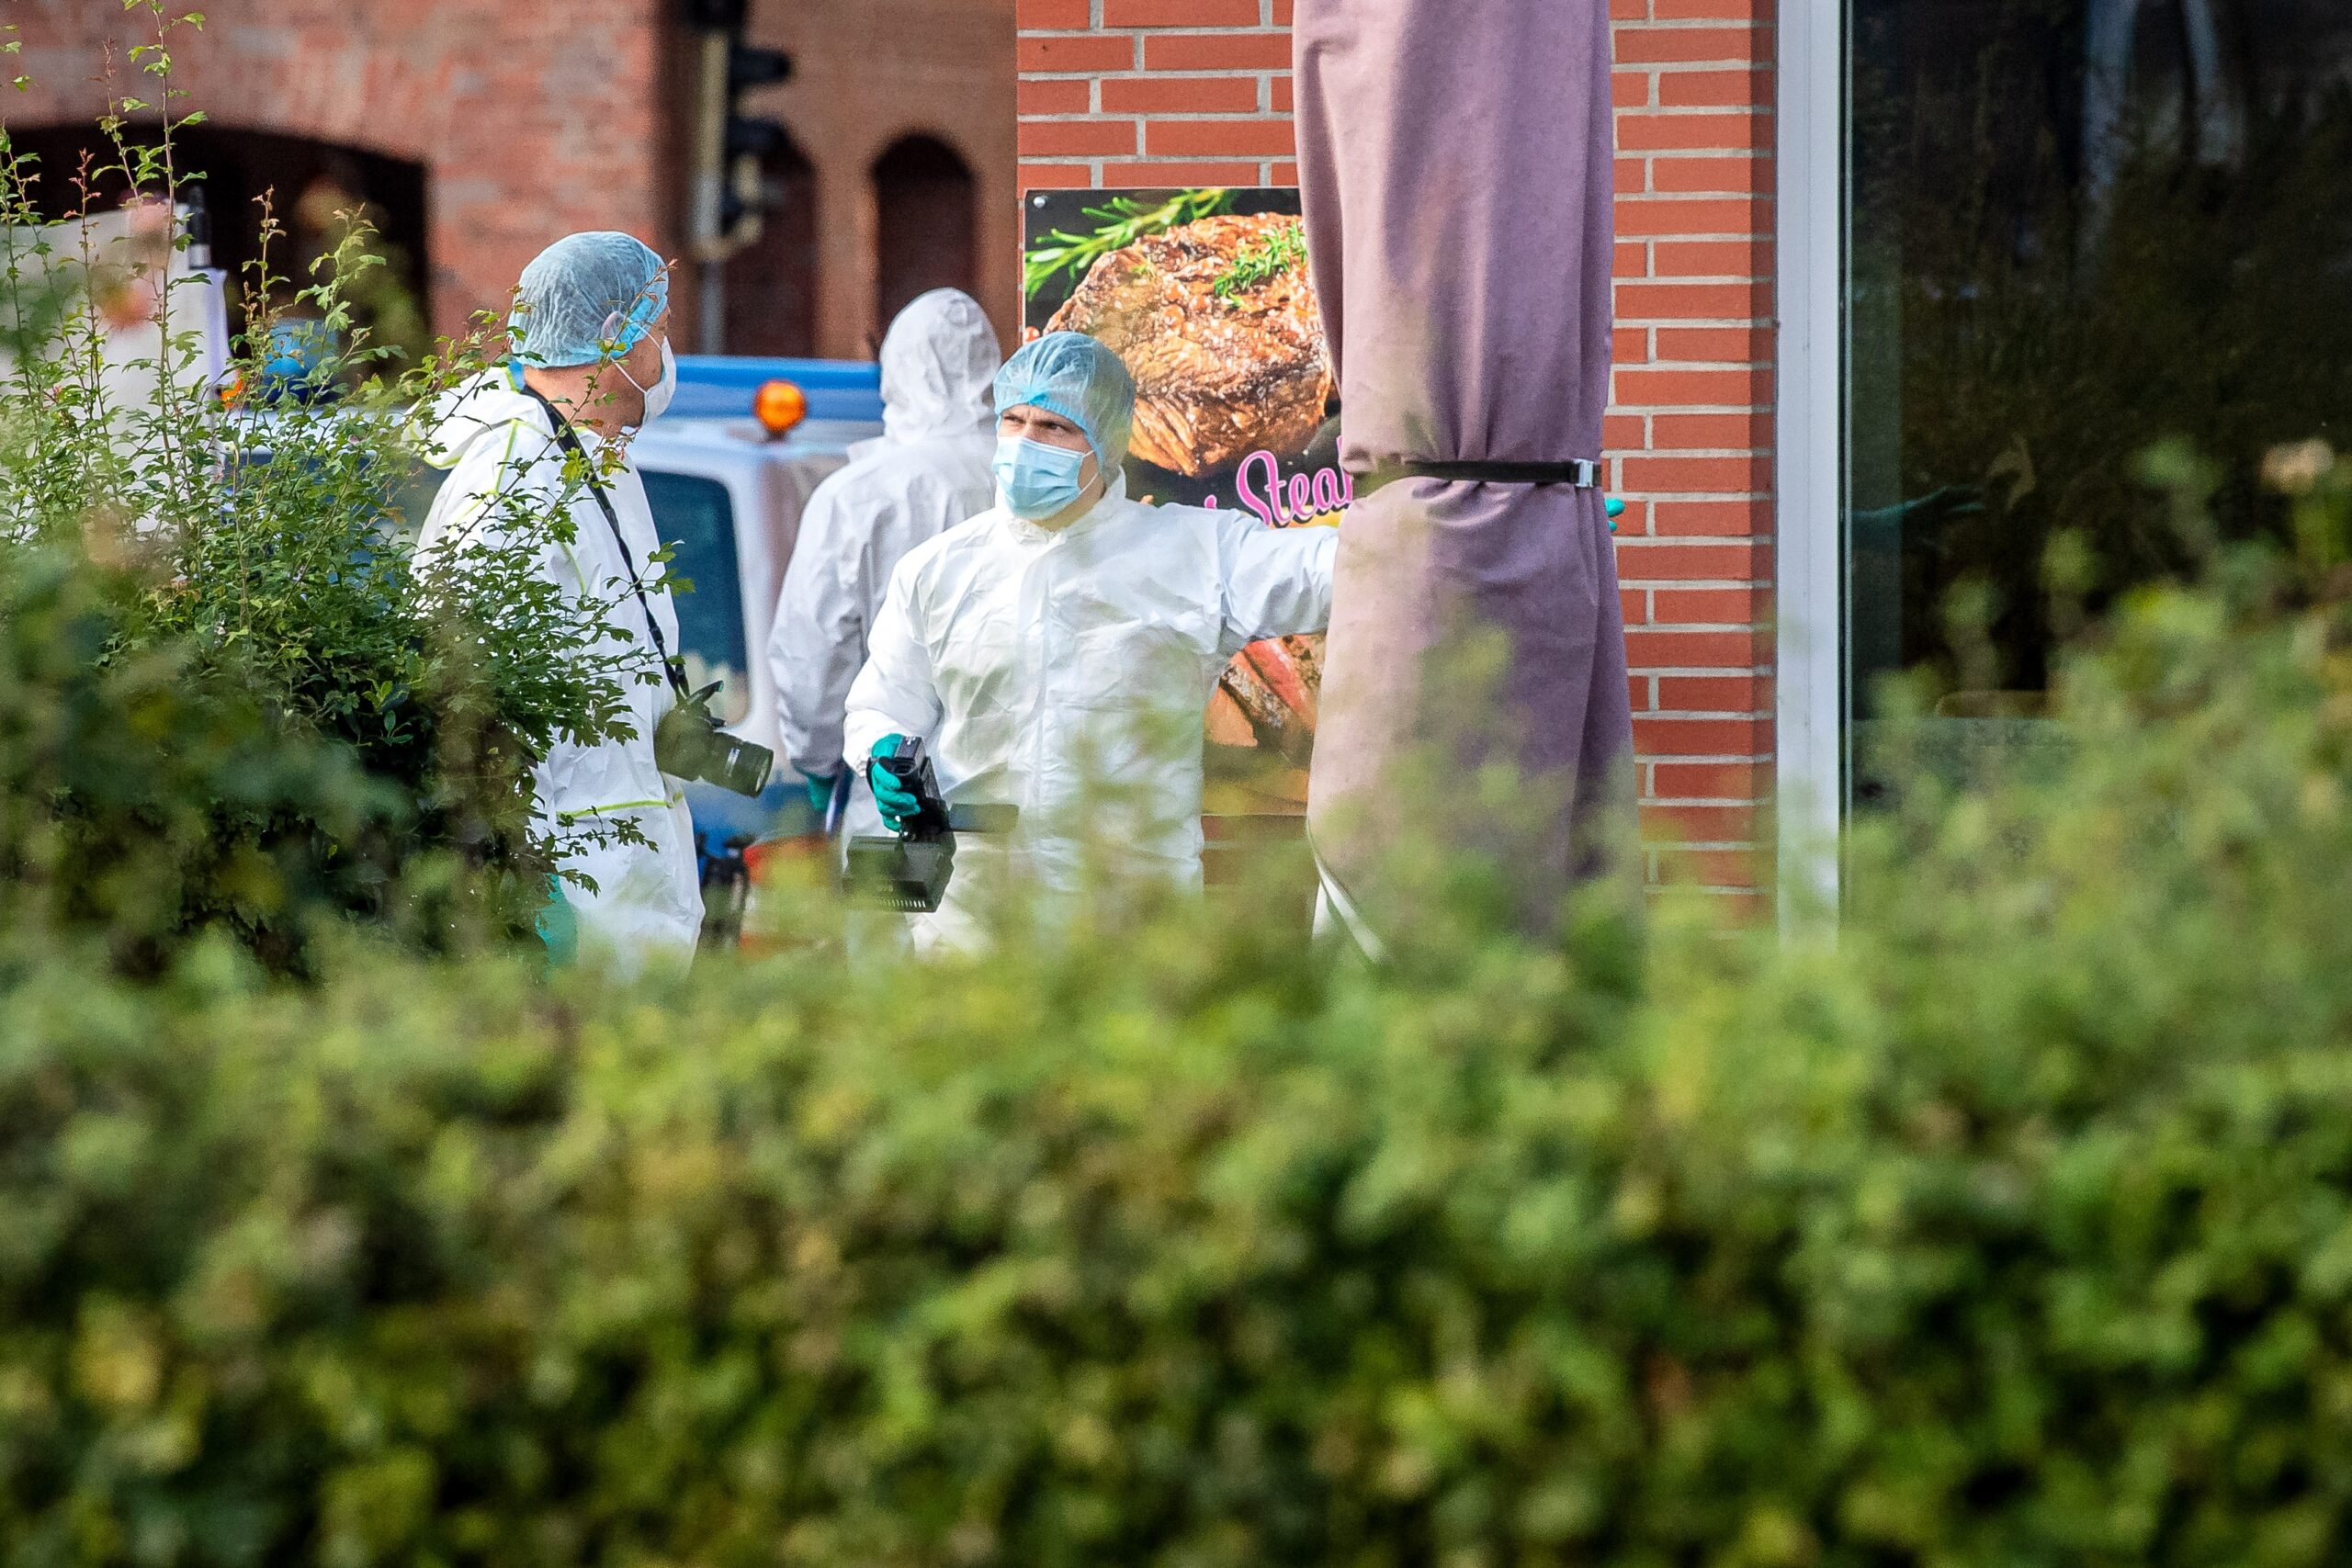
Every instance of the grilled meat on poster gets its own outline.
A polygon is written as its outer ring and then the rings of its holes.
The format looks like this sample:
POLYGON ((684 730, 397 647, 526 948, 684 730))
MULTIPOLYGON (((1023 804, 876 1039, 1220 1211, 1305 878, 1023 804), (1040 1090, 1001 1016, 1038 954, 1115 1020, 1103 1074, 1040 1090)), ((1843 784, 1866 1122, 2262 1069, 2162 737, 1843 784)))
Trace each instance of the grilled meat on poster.
POLYGON ((1145 462, 1193 478, 1229 466, 1254 451, 1294 453, 1305 448, 1323 421, 1334 384, 1329 356, 1304 257, 1302 224, 1295 216, 1262 214, 1208 218, 1182 225, 1102 257, 1050 322, 1050 328, 1093 334, 1121 355, 1137 382, 1133 452, 1145 462))

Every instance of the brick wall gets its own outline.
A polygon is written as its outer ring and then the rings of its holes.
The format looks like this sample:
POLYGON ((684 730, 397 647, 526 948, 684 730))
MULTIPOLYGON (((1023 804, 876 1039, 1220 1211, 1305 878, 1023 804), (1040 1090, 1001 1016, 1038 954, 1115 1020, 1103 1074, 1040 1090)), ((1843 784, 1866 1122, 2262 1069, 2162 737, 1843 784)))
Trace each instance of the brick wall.
MULTIPOLYGON (((189 0, 207 22, 172 35, 183 109, 200 108, 220 126, 318 139, 424 164, 435 330, 461 332, 470 311, 503 305, 519 270, 548 240, 576 228, 626 228, 674 255, 682 249, 683 113, 689 102, 677 0, 189 0)), ((978 186, 979 290, 1007 335, 1017 332, 1018 204, 1013 187, 1012 0, 752 0, 752 38, 794 51, 796 78, 751 100, 753 111, 781 115, 814 166, 817 188, 819 352, 863 358, 876 332, 874 160, 897 138, 920 132, 948 141, 972 167, 978 186)), ((90 123, 108 99, 100 77, 111 57, 117 95, 135 91, 127 51, 153 36, 153 17, 114 0, 9 0, 3 21, 19 26, 31 91, 7 96, 6 121, 17 129, 90 123)), ((679 343, 693 344, 695 289, 677 291, 679 343)))
MULTIPOLYGON (((1606 435, 1616 491, 1629 502, 1619 534, 1645 829, 1691 847, 1690 867, 1710 886, 1744 889, 1758 882, 1759 807, 1771 786, 1770 613, 1772 308, 1771 0, 1612 0, 1618 141, 1616 376, 1606 435)), ((1287 32, 1293 0, 1020 0, 1020 151, 1024 187, 1295 183, 1287 32)))
MULTIPOLYGON (((470 310, 503 304, 521 268, 551 237, 579 227, 622 227, 659 243, 674 243, 674 208, 667 176, 662 0, 567 0, 561 27, 550 28, 545 9, 492 0, 420 0, 353 6, 348 0, 211 0, 203 28, 171 34, 179 110, 202 109, 216 124, 319 139, 423 164, 426 167, 435 331, 462 332, 470 310)), ((7 123, 18 128, 90 121, 112 96, 154 96, 127 68, 127 50, 153 39, 153 17, 143 9, 126 14, 117 0, 17 0, 6 18, 22 28, 23 65, 35 85, 7 102, 7 123), (100 79, 110 58, 117 76, 111 87, 100 79)))

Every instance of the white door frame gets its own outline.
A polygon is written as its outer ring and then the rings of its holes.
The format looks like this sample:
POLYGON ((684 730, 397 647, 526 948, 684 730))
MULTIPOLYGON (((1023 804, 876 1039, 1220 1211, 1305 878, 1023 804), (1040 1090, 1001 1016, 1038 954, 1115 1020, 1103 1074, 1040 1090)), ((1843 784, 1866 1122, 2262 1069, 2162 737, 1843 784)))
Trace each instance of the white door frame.
POLYGON ((1784 931, 1808 914, 1834 915, 1838 893, 1838 832, 1844 795, 1842 576, 1844 111, 1846 90, 1843 0, 1781 0, 1778 28, 1778 77, 1775 99, 1777 203, 1774 595, 1776 607, 1775 729, 1779 905, 1784 931))

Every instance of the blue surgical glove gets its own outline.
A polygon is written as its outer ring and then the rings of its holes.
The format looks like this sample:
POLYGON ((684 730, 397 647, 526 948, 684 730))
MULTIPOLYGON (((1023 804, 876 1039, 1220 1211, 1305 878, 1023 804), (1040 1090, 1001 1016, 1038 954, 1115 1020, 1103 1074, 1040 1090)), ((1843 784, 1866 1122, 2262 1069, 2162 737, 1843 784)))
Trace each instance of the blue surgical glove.
POLYGON ((838 774, 803 774, 808 800, 812 809, 821 817, 829 811, 838 784, 838 774))
POLYGON ((1617 530, 1617 521, 1626 510, 1626 503, 1622 500, 1611 497, 1605 500, 1605 513, 1610 524, 1610 530, 1613 535, 1617 530))
POLYGON ((889 734, 878 740, 872 750, 867 766, 867 776, 882 817, 892 831, 902 831, 906 822, 919 814, 921 807, 918 798, 886 770, 877 765, 879 761, 896 757, 908 739, 902 735, 889 734))

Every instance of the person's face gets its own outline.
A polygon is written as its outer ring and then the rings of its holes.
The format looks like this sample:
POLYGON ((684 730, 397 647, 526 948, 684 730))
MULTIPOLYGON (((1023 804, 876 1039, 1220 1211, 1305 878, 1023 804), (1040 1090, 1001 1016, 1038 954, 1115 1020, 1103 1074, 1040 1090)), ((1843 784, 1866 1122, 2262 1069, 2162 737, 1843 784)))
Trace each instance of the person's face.
POLYGON ((1029 405, 1020 405, 1005 412, 1000 418, 1000 436, 1028 439, 1044 446, 1087 454, 1088 460, 1080 474, 1081 487, 1091 487, 1100 476, 1099 466, 1086 434, 1073 423, 1058 414, 1029 405))

